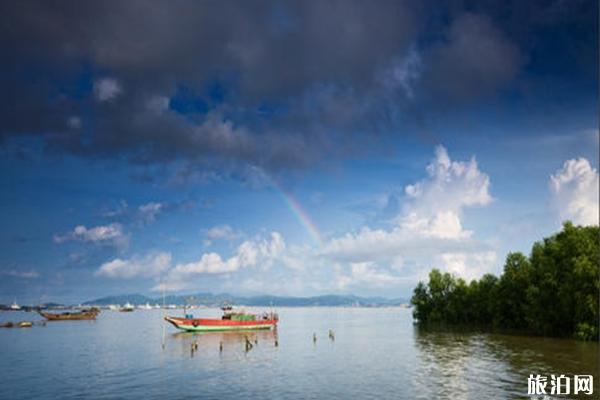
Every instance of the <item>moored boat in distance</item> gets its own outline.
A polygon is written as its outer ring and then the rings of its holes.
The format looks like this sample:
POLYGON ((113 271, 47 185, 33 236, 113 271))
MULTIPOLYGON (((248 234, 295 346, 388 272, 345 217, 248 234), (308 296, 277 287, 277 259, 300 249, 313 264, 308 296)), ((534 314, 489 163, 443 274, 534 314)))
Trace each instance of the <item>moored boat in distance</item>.
POLYGON ((16 303, 16 299, 10 306, 10 310, 17 311, 21 310, 21 306, 20 306, 16 303))
POLYGON ((68 320, 92 320, 96 319, 96 316, 100 313, 99 309, 94 307, 88 310, 77 312, 67 312, 58 314, 54 313, 50 313, 42 311, 38 311, 39 314, 49 321, 68 320))
POLYGON ((166 316, 165 320, 177 328, 186 331, 212 331, 243 330, 270 329, 276 328, 278 321, 278 315, 273 312, 258 314, 247 313, 243 311, 235 311, 230 307, 223 307, 224 314, 220 319, 216 318, 194 318, 190 315, 186 315, 185 318, 166 316))
POLYGON ((128 302, 120 308, 119 311, 124 312, 130 312, 134 311, 134 306, 128 302))

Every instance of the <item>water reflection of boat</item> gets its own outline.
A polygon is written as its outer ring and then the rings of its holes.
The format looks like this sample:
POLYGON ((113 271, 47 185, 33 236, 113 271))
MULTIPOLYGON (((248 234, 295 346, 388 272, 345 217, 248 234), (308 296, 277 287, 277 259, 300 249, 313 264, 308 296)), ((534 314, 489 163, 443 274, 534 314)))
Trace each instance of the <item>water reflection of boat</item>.
POLYGON ((100 312, 100 310, 96 308, 93 308, 88 310, 74 313, 68 312, 58 314, 45 312, 42 311, 38 311, 40 315, 50 321, 67 320, 91 320, 95 319, 100 312))
POLYGON ((192 339, 208 343, 213 342, 217 343, 221 342, 226 343, 233 343, 244 342, 247 337, 255 338, 265 340, 270 340, 277 339, 277 329, 271 330, 259 330, 251 332, 241 331, 205 331, 196 332, 180 331, 172 333, 170 337, 177 340, 183 340, 192 339))
POLYGON ((177 328, 186 331, 194 332, 195 331, 217 331, 240 330, 272 329, 277 326, 278 320, 278 315, 273 312, 258 314, 247 313, 243 311, 235 311, 230 307, 223 307, 223 315, 220 319, 214 318, 194 318, 192 315, 186 314, 185 318, 166 316, 165 320, 177 328))
POLYGON ((226 348, 245 344, 248 340, 253 343, 272 343, 278 345, 278 340, 277 329, 271 330, 241 331, 215 331, 193 332, 177 332, 170 335, 170 338, 181 343, 184 349, 187 349, 191 343, 198 343, 201 347, 209 349, 216 349, 222 346, 226 348))

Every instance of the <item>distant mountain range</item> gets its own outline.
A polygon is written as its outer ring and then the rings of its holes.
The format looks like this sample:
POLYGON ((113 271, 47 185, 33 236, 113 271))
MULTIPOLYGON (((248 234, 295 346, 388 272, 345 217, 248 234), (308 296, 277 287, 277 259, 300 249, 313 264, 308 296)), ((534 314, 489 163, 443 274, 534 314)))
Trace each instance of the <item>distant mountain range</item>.
MULTIPOLYGON (((346 306, 391 306, 409 303, 407 299, 401 298, 391 299, 380 297, 363 297, 351 295, 327 295, 308 297, 291 297, 269 296, 265 295, 248 297, 236 296, 225 293, 220 294, 202 293, 188 295, 172 295, 166 296, 164 300, 165 304, 185 305, 186 304, 194 305, 219 306, 226 304, 252 306, 346 306)), ((124 304, 128 302, 134 305, 148 304, 163 304, 163 297, 154 298, 145 296, 140 294, 130 294, 128 295, 109 296, 85 302, 84 305, 97 305, 124 304)))

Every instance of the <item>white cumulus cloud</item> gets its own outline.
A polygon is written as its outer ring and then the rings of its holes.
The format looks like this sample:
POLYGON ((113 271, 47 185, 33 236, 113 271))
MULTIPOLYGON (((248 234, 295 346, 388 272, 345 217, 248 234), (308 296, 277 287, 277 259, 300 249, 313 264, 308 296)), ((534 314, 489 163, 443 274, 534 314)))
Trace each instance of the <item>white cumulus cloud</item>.
POLYGON ((167 270, 171 265, 171 254, 164 252, 158 252, 156 253, 151 253, 143 257, 135 256, 129 259, 125 259, 117 258, 103 264, 96 270, 95 275, 113 278, 122 278, 126 279, 138 277, 156 277, 167 270))
POLYGON ((179 290, 187 287, 193 277, 200 274, 221 274, 232 273, 244 268, 260 266, 267 268, 284 253, 286 246, 282 235, 277 232, 272 232, 269 239, 262 238, 245 241, 239 245, 234 254, 228 258, 224 258, 219 254, 214 252, 204 253, 199 260, 193 262, 178 264, 169 270, 164 282, 154 287, 154 290, 179 290))
POLYGON ((408 263, 427 269, 436 267, 470 276, 483 272, 491 267, 495 259, 488 245, 473 239, 473 232, 463 228, 462 217, 464 208, 488 205, 492 200, 489 190, 490 182, 488 175, 480 170, 474 157, 467 161, 452 161, 444 147, 438 146, 435 152, 435 157, 426 169, 427 178, 405 187, 406 195, 401 213, 394 219, 393 226, 387 229, 373 229, 365 226, 359 231, 331 239, 324 247, 323 254, 332 259, 350 263, 350 275, 339 274, 342 284, 349 279, 356 282, 360 276, 363 282, 374 284, 377 280, 394 284, 393 275, 389 279, 381 271, 373 272, 376 265, 387 265, 394 271, 401 271, 404 264, 408 263))
POLYGON ((345 273, 343 268, 339 265, 335 265, 335 271, 337 275, 337 279, 338 289, 342 289, 342 290, 355 285, 364 285, 372 287, 384 287, 397 284, 402 281, 402 278, 394 275, 387 271, 378 269, 376 264, 372 262, 361 262, 359 263, 351 263, 349 273, 345 273))
POLYGON ((437 146, 435 152, 435 157, 426 169, 428 175, 426 179, 405 187, 405 192, 412 201, 407 205, 411 210, 421 215, 430 216, 435 213, 450 212, 459 214, 464 207, 479 206, 485 206, 491 202, 492 198, 489 192, 490 186, 489 176, 480 171, 476 160, 473 156, 469 161, 451 161, 447 151, 443 146, 437 146))
POLYGON ((557 170, 550 178, 550 185, 554 198, 555 205, 558 209, 559 216, 563 220, 571 220, 574 224, 589 225, 597 225, 599 222, 599 175, 597 170, 592 167, 587 159, 583 158, 567 160, 563 165, 561 169, 557 170))
POLYGON ((481 277, 484 273, 488 271, 489 266, 494 264, 497 260, 497 254, 493 251, 482 251, 484 252, 470 253, 443 253, 436 257, 439 264, 444 266, 445 270, 462 278, 468 281, 481 277))

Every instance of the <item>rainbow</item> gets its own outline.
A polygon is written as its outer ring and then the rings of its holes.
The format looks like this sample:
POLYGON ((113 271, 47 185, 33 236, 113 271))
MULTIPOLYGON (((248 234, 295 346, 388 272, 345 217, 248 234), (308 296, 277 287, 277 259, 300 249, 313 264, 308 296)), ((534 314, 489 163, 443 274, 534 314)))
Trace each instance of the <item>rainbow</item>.
POLYGON ((317 226, 308 213, 303 208, 299 202, 289 193, 287 192, 281 187, 274 182, 272 182, 273 186, 277 189, 277 192, 281 195, 289 209, 299 222, 304 229, 306 230, 317 245, 322 246, 322 236, 317 226))

